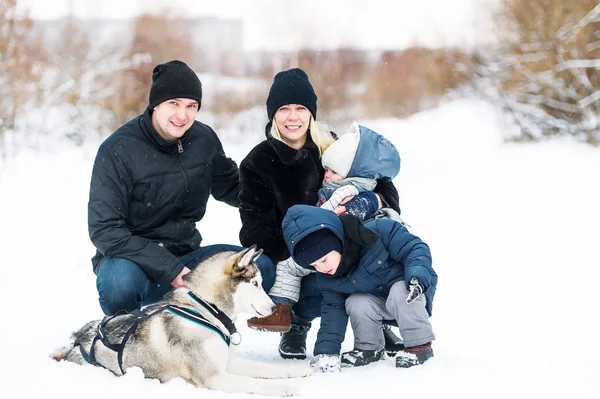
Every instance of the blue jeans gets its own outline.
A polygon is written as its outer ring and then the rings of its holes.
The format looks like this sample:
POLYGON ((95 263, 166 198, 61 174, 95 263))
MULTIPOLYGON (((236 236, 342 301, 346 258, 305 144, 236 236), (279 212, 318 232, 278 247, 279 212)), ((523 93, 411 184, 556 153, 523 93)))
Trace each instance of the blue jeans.
POLYGON ((322 293, 318 286, 316 278, 317 278, 317 273, 312 273, 302 278, 299 299, 297 303, 293 307, 294 315, 302 321, 306 323, 309 322, 315 318, 321 316, 322 293))
MULTIPOLYGON (((96 284, 99 295, 99 302, 103 312, 107 315, 112 315, 121 310, 132 311, 141 307, 161 300, 163 296, 173 288, 170 284, 158 284, 153 280, 135 263, 123 258, 106 258, 99 267, 96 284)), ((217 244, 199 248, 179 257, 180 261, 187 267, 192 269, 205 259, 217 253, 228 251, 242 251, 242 247, 224 244, 217 244)), ((257 259, 257 267, 261 272, 263 280, 263 287, 267 293, 274 283, 275 277, 275 266, 269 257, 263 254, 257 259)))

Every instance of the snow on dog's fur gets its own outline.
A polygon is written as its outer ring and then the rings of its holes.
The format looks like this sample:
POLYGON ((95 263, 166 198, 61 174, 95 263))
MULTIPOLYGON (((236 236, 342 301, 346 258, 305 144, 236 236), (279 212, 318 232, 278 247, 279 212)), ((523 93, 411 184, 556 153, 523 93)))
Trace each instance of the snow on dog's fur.
MULTIPOLYGON (((218 333, 168 311, 161 311, 147 319, 143 319, 125 345, 123 352, 123 370, 136 366, 142 369, 146 377, 158 379, 163 382, 176 377, 180 377, 195 385, 221 391, 253 393, 272 396, 290 396, 295 394, 294 388, 270 383, 260 379, 277 379, 303 377, 310 374, 308 367, 273 365, 235 357, 235 345, 228 346, 218 333)), ((225 326, 190 296, 188 291, 205 301, 215 305, 234 321, 239 313, 247 313, 261 317, 271 314, 275 306, 262 288, 262 277, 254 262, 262 252, 253 247, 237 253, 227 252, 218 254, 204 261, 183 277, 188 288, 179 288, 166 295, 164 300, 143 309, 146 314, 166 305, 174 305, 191 309, 201 314, 227 334, 225 326)), ((86 365, 79 345, 89 354, 100 320, 88 323, 73 334, 71 344, 55 351, 51 356, 57 361, 64 360, 86 365)), ((114 318, 106 324, 105 333, 111 343, 120 343, 133 321, 133 315, 122 315, 114 318)), ((116 352, 104 346, 101 341, 97 341, 94 348, 96 360, 103 366, 117 375, 121 375, 116 352)))

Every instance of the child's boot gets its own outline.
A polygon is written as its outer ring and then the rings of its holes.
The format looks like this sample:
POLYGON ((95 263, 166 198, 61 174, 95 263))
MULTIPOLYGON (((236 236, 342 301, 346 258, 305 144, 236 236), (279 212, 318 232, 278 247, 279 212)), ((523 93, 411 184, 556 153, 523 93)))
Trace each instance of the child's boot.
POLYGON ((391 357, 394 357, 398 352, 402 351, 405 347, 403 341, 400 337, 396 336, 389 325, 384 324, 382 327, 384 338, 384 342, 386 354, 391 357))
POLYGON ((287 305, 276 304, 276 310, 269 316, 261 318, 255 317, 248 319, 247 324, 251 329, 269 332, 286 332, 290 330, 291 326, 291 319, 292 307, 287 305))
POLYGON ((341 364, 353 367, 364 366, 369 364, 384 359, 384 349, 376 350, 365 350, 355 349, 349 352, 342 353, 341 360, 341 364))
POLYGON ((396 367, 401 368, 407 368, 418 365, 422 364, 430 358, 434 356, 433 351, 431 345, 431 341, 427 343, 422 345, 411 347, 407 347, 396 356, 396 367))

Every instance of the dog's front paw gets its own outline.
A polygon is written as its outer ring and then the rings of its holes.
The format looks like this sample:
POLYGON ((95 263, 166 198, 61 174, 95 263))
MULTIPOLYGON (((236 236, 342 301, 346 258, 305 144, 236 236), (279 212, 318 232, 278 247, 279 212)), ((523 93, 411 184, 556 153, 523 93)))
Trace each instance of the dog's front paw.
POLYGON ((285 397, 289 397, 297 395, 298 393, 296 388, 290 386, 280 385, 270 385, 268 390, 269 391, 264 394, 271 396, 285 397))

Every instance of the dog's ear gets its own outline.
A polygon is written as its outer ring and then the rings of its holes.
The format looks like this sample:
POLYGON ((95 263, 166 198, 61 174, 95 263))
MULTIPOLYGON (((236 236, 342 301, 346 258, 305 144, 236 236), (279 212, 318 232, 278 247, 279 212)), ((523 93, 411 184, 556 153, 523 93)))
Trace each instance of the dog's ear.
POLYGON ((238 262, 237 263, 238 267, 246 267, 256 260, 257 257, 262 253, 262 249, 258 251, 256 245, 252 245, 250 248, 246 249, 240 253, 240 258, 238 262))
POLYGON ((225 268, 225 273, 229 275, 235 274, 236 271, 247 268, 250 264, 254 263, 263 251, 262 249, 258 250, 255 245, 250 247, 232 255, 229 259, 225 268))
POLYGON ((253 263, 260 254, 262 254, 262 250, 257 250, 255 245, 231 256, 225 269, 225 273, 232 276, 233 279, 241 279, 248 280, 252 278, 256 275, 256 269, 249 266, 253 263))
POLYGON ((258 249, 260 250, 255 251, 251 261, 253 262, 251 263, 256 263, 259 256, 263 253, 263 249, 258 249))

